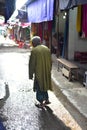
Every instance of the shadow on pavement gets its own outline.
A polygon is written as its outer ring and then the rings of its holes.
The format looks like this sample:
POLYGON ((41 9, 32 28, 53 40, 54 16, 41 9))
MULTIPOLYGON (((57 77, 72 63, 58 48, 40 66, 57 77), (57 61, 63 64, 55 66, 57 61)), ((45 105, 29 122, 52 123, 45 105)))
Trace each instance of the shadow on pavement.
POLYGON ((53 112, 49 106, 46 106, 44 110, 43 108, 40 112, 39 118, 40 124, 40 128, 38 129, 45 130, 70 130, 72 129, 66 126, 65 125, 59 118, 55 116, 53 112))
POLYGON ((0 100, 0 109, 3 107, 10 94, 9 90, 9 86, 6 82, 5 84, 5 96, 1 99, 0 100))
MULTIPOLYGON (((3 107, 10 94, 9 90, 9 86, 6 82, 5 84, 5 96, 1 99, 0 100, 0 109, 3 107)), ((2 114, 1 112, 0 115, 0 130, 6 130, 6 129, 3 124, 2 122, 7 120, 2 114)))

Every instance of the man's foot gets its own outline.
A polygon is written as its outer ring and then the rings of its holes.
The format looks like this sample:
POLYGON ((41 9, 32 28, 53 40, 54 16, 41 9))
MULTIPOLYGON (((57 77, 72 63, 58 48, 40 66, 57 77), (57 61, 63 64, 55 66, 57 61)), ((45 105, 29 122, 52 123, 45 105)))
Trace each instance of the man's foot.
POLYGON ((45 104, 51 104, 51 103, 48 99, 47 101, 46 99, 45 104))
POLYGON ((39 104, 35 103, 35 106, 39 108, 43 108, 47 105, 44 103, 37 103, 39 104))

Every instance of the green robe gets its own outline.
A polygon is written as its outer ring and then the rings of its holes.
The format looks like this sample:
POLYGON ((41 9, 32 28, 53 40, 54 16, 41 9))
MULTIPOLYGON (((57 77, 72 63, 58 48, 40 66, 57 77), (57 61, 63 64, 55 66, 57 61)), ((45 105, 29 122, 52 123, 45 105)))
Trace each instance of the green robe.
POLYGON ((35 75, 35 79, 39 84, 41 92, 42 91, 52 90, 51 83, 51 69, 52 65, 51 54, 49 48, 43 45, 40 45, 36 46, 36 47, 32 49, 29 62, 29 78, 31 79, 33 78, 33 74, 35 75))

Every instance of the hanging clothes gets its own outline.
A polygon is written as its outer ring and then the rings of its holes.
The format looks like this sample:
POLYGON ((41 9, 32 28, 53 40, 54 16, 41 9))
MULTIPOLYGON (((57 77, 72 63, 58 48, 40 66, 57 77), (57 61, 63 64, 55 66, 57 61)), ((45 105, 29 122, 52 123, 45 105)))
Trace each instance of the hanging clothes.
POLYGON ((80 4, 77 9, 77 14, 76 27, 78 33, 81 33, 82 29, 81 31, 82 27, 81 29, 82 25, 82 6, 80 4))
POLYGON ((26 0, 28 1, 24 4, 28 5, 35 1, 38 1, 36 0, 26 0))
POLYGON ((43 23, 38 23, 38 34, 40 37, 42 41, 43 38, 43 23))
POLYGON ((82 35, 83 39, 85 37, 87 37, 87 4, 85 5, 83 5, 82 8, 82 35))
POLYGON ((28 18, 27 11, 19 10, 18 11, 18 15, 16 17, 18 20, 19 18, 21 22, 28 22, 28 18))

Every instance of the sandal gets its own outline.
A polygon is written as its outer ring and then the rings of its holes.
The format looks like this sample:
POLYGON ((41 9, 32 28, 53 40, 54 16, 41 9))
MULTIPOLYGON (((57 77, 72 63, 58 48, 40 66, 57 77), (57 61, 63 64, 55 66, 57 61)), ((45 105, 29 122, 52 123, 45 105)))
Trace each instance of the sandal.
POLYGON ((46 99, 45 104, 51 104, 51 103, 48 99, 47 101, 46 99))
POLYGON ((37 106, 35 107, 42 108, 46 106, 46 104, 44 103, 39 103, 34 105, 37 106))

